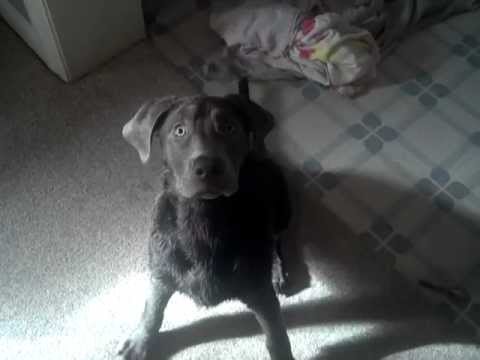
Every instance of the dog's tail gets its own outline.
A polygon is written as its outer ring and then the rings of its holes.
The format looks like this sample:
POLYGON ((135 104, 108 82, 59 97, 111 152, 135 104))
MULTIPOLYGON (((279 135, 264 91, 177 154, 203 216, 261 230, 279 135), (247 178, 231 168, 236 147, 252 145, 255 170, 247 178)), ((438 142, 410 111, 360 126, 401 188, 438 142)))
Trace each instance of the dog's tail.
POLYGON ((238 85, 238 90, 239 94, 249 100, 250 98, 249 85, 248 78, 244 77, 243 77, 239 80, 238 85))

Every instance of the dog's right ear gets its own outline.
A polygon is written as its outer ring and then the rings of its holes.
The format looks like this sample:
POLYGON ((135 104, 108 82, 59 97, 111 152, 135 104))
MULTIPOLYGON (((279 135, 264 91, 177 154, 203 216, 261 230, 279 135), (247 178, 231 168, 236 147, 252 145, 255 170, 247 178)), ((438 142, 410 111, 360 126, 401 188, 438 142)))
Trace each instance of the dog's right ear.
POLYGON ((146 163, 150 156, 151 139, 154 129, 160 127, 166 119, 169 112, 183 101, 183 99, 175 96, 169 96, 162 98, 157 98, 149 101, 143 104, 131 120, 126 123, 122 130, 122 135, 137 151, 143 164, 146 163))

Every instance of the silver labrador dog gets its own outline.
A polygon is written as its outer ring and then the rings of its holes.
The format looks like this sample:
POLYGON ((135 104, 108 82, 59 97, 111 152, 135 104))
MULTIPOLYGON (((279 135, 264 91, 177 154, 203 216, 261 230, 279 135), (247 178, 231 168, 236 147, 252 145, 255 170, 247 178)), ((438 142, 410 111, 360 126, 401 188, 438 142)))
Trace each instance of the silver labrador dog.
POLYGON ((266 336, 266 345, 272 360, 293 360, 292 352, 275 290, 275 279, 282 279, 276 235, 287 227, 290 217, 290 205, 285 180, 279 167, 264 155, 263 139, 273 126, 272 116, 248 98, 248 84, 240 83, 241 94, 222 97, 170 97, 153 100, 145 104, 123 128, 123 136, 138 152, 143 163, 148 161, 154 139, 158 137, 158 150, 164 166, 163 187, 156 201, 149 243, 149 267, 151 275, 151 288, 139 326, 120 349, 119 354, 125 360, 147 360, 158 345, 164 309, 175 290, 187 294, 199 304, 213 306, 227 299, 239 299, 253 311, 266 336))

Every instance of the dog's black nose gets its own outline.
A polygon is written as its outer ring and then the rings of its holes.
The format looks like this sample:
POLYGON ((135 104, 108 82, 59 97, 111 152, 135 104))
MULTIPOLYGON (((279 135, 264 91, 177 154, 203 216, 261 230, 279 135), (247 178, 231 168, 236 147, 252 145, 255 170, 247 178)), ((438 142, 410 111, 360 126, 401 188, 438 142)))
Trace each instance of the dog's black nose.
POLYGON ((201 179, 204 179, 208 177, 217 176, 221 176, 224 172, 224 168, 223 163, 220 158, 202 156, 194 160, 194 165, 193 169, 195 176, 201 179))

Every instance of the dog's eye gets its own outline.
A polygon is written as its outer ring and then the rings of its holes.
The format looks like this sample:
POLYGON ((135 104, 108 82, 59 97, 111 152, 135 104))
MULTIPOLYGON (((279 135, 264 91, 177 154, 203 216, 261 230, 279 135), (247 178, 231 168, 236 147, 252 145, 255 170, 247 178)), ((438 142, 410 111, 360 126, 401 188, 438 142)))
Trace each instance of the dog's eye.
POLYGON ((187 131, 186 127, 182 125, 177 125, 176 127, 175 125, 174 132, 175 136, 180 137, 182 137, 186 135, 187 131))
POLYGON ((217 128, 218 132, 222 134, 226 135, 234 133, 236 129, 234 124, 230 123, 226 122, 228 123, 219 124, 217 128))

